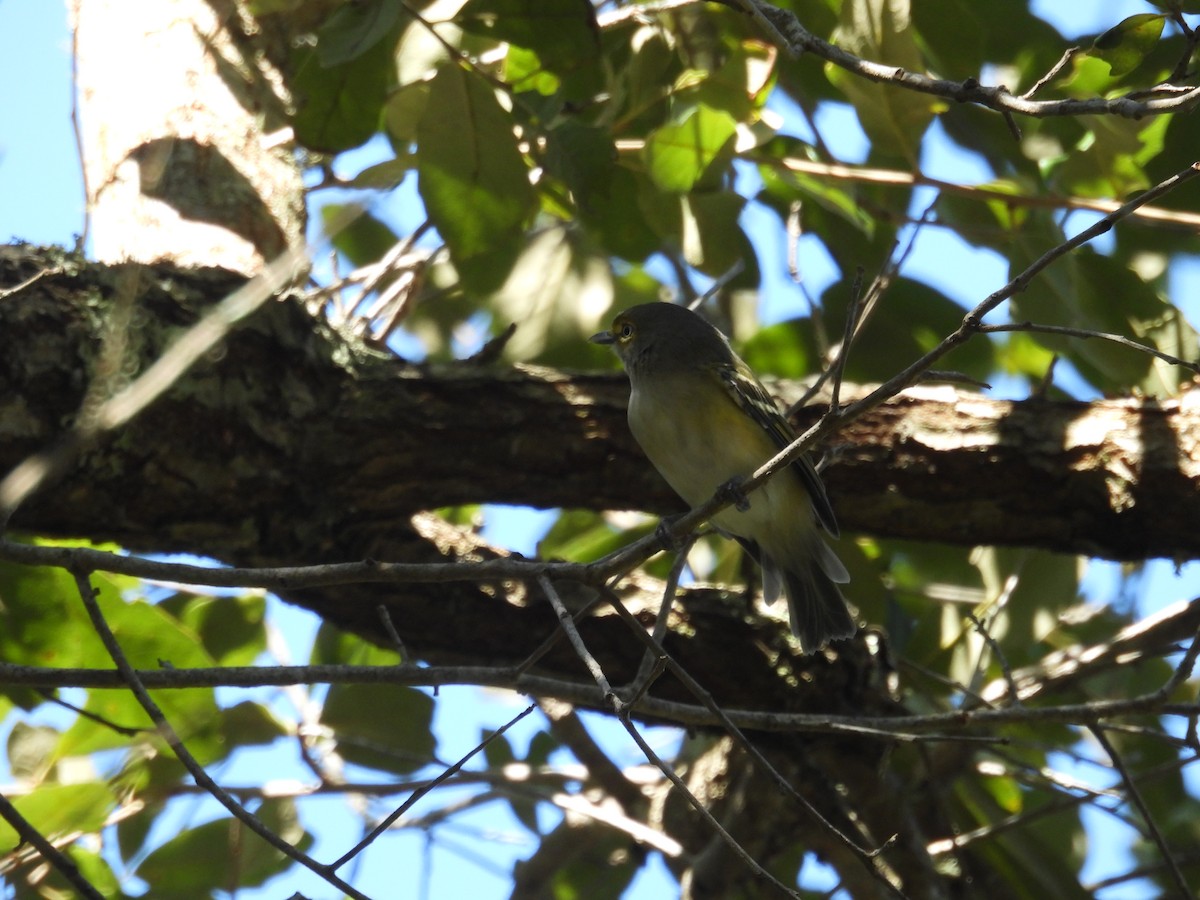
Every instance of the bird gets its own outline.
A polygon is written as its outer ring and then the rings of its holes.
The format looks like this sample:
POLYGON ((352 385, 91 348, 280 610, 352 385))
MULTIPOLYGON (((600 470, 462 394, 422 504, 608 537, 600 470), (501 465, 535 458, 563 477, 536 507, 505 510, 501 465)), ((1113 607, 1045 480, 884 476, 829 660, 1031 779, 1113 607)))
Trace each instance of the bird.
MULTIPOLYGON (((630 430, 647 457, 676 493, 694 509, 723 488, 736 492, 736 485, 795 439, 796 433, 750 367, 736 355, 724 334, 696 312, 664 300, 630 307, 616 315, 609 330, 592 335, 590 342, 611 347, 620 359, 632 385, 627 414, 630 430)), ((853 637, 857 628, 838 586, 850 580, 846 569, 820 532, 837 538, 839 530, 830 501, 811 459, 805 454, 737 503, 711 517, 719 533, 736 540, 762 567, 764 598, 769 604, 786 595, 791 630, 805 653, 815 652, 830 641, 853 637)))

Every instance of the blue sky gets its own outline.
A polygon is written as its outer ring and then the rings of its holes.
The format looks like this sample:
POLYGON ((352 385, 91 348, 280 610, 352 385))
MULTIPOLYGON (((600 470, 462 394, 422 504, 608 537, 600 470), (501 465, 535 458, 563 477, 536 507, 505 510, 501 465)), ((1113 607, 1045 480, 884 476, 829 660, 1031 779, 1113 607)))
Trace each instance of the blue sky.
MULTIPOLYGON (((43 0, 0 0, 0 108, 0 238, 70 245, 82 227, 83 195, 70 119, 69 38, 63 6, 43 0)), ((495 806, 467 818, 459 834, 428 847, 419 831, 388 836, 389 851, 366 854, 363 887, 393 897, 395 871, 418 872, 431 859, 433 879, 430 896, 504 897, 511 860, 530 854, 535 844, 508 813, 495 806), (489 856, 496 871, 471 859, 478 854, 489 856)), ((924 233, 905 271, 916 277, 929 280, 966 305, 977 302, 1005 281, 1006 267, 990 253, 964 250, 950 233, 936 229, 924 233)), ((525 706, 522 698, 471 689, 443 690, 438 706, 437 730, 442 758, 453 761, 478 741, 480 727, 497 727, 525 706)), ((1196 565, 1185 567, 1181 578, 1165 563, 1155 563, 1138 586, 1137 597, 1144 614, 1200 591, 1196 565)), ((323 836, 314 853, 325 859, 338 854, 357 823, 342 799, 306 800, 305 820, 323 836)), ((1080 32, 1095 32, 1129 13, 1147 10, 1143 3, 1066 4, 1044 0, 1043 13, 1054 22, 1069 14, 1080 32)), ((928 145, 923 170, 944 179, 966 182, 984 180, 988 173, 971 157, 934 138, 928 145)), ((488 536, 506 535, 513 548, 529 553, 552 513, 513 511, 489 517, 488 536)), ((216 775, 222 781, 243 782, 282 777, 306 778, 305 769, 279 770, 278 757, 250 753, 216 775)), ((763 315, 767 322, 797 314, 805 307, 799 292, 777 271, 766 265, 764 294, 772 298, 763 315)), ((863 140, 850 113, 831 109, 819 123, 823 133, 847 160, 855 159, 863 140)), ((276 603, 272 611, 300 661, 316 624, 311 615, 276 603)), ((1088 567, 1088 596, 1101 603, 1120 599, 1119 566, 1098 562, 1088 567)), ((835 274, 815 243, 801 245, 810 290, 817 294, 835 274)), ((641 759, 619 730, 594 718, 598 736, 619 763, 635 764, 641 759)), ((1087 874, 1090 879, 1121 871, 1128 861, 1099 839, 1087 874)), ((628 895, 634 898, 668 896, 673 886, 657 862, 628 895)), ((765 258, 782 258, 782 249, 752 208, 745 223, 765 258)), ((1200 261, 1183 266, 1171 293, 1178 298, 1200 298, 1200 261)), ((302 876, 260 894, 276 898, 297 890, 316 898, 330 895, 314 878, 302 876)), ((176 822, 204 820, 216 814, 211 801, 196 800, 176 809, 176 822)), ((521 750, 539 726, 535 721, 517 728, 512 740, 521 750)), ((354 171, 374 161, 369 148, 344 163, 354 171)), ((388 204, 413 210, 410 185, 388 204)), ((655 741, 674 741, 673 732, 654 732, 655 741)), ((1097 839, 1114 834, 1100 824, 1097 839)), ((278 693, 265 693, 273 703, 283 703, 278 693)), ((1189 308, 1194 323, 1200 308, 1189 308)))

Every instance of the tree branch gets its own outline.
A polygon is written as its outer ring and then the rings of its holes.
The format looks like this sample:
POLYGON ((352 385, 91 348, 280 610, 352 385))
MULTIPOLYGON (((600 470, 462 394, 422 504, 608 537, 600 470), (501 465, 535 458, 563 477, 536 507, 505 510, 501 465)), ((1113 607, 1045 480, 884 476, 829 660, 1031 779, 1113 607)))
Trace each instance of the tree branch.
POLYGON ((1006 86, 984 86, 971 77, 959 82, 936 78, 863 59, 814 35, 803 26, 795 14, 760 0, 735 0, 739 5, 752 15, 769 23, 768 33, 781 37, 786 50, 794 57, 807 52, 865 79, 939 97, 959 103, 972 103, 1011 116, 1016 114, 1040 118, 1056 116, 1112 115, 1135 119, 1190 110, 1200 103, 1200 86, 1176 94, 1138 101, 1131 97, 1072 99, 1039 101, 1012 94, 1006 86))

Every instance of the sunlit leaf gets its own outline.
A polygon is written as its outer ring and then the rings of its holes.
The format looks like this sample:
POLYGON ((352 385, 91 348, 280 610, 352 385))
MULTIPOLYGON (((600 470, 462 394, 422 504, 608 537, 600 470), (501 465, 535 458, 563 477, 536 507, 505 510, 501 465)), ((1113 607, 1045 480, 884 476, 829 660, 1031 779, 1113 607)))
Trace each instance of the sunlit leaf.
POLYGON ((1162 33, 1166 20, 1166 15, 1145 13, 1128 17, 1096 38, 1090 52, 1109 64, 1111 74, 1117 78, 1137 68, 1156 44, 1162 33))
MULTIPOLYGON (((80 832, 97 832, 116 803, 116 799, 106 784, 95 782, 84 782, 75 784, 44 784, 35 791, 12 801, 18 812, 41 834, 50 839, 80 832)), ((0 847, 15 848, 21 844, 21 840, 7 821, 0 821, 0 847)))
POLYGON ((736 130, 736 120, 726 112, 701 104, 690 109, 677 121, 663 126, 652 133, 646 142, 643 152, 649 175, 663 191, 681 193, 689 191, 710 174, 710 167, 722 168, 722 162, 727 162, 729 149, 736 130))
MULTIPOLYGON (((534 207, 535 198, 528 177, 528 171, 517 146, 511 116, 499 103, 491 86, 455 65, 444 65, 432 81, 428 105, 418 127, 418 160, 419 188, 428 213, 448 245, 460 272, 466 277, 465 264, 479 257, 515 260, 515 244, 534 207)), ((507 266, 499 266, 488 272, 481 269, 472 272, 480 289, 495 288, 507 272, 507 266)))

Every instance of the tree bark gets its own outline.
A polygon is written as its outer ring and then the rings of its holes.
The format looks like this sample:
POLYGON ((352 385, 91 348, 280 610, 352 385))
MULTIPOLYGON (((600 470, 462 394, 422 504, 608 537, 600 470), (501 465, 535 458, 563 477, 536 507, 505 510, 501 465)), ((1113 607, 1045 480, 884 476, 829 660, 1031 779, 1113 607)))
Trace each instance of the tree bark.
POLYGON ((184 266, 222 266, 251 275, 287 248, 303 243, 305 218, 303 187, 285 112, 289 99, 279 68, 247 40, 246 29, 258 29, 233 0, 72 0, 84 169, 94 257, 107 262, 172 262, 184 266))

